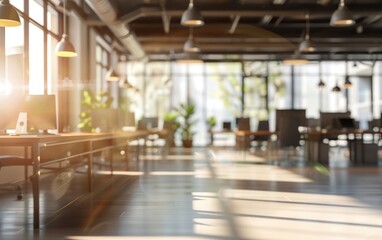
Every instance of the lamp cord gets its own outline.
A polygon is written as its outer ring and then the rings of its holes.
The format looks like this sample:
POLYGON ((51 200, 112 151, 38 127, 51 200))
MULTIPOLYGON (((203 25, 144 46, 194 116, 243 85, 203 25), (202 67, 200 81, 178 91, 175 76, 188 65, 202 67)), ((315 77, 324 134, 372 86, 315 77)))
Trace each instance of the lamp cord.
POLYGON ((306 19, 306 39, 309 39, 310 37, 310 26, 309 17, 309 13, 308 13, 305 15, 306 19))
POLYGON ((66 1, 68 0, 63 0, 64 11, 63 12, 63 20, 64 34, 67 35, 66 32, 66 1))

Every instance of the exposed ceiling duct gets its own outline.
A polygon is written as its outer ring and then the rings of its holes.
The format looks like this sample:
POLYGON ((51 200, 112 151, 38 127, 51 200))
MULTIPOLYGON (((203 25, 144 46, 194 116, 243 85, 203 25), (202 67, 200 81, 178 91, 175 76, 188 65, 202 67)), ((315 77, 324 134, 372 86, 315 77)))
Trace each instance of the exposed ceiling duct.
POLYGON ((107 0, 86 0, 87 3, 92 10, 97 14, 101 21, 103 21, 123 44, 126 48, 132 55, 136 59, 141 59, 145 57, 145 53, 142 47, 133 33, 131 33, 127 26, 123 23, 116 23, 117 18, 117 14, 110 2, 107 0))

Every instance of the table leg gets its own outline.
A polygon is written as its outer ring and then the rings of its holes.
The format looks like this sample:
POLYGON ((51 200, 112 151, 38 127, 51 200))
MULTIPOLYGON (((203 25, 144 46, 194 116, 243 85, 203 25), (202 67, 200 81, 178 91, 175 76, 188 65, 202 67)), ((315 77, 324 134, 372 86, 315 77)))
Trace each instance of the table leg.
POLYGON ((88 178, 88 191, 91 192, 92 192, 92 178, 93 172, 92 174, 93 164, 93 155, 92 150, 93 152, 93 148, 92 145, 93 147, 92 141, 89 141, 89 151, 90 153, 88 159, 88 172, 87 170, 88 178))
POLYGON ((39 185, 40 165, 40 150, 38 145, 34 145, 32 148, 33 169, 32 181, 33 197, 33 225, 36 230, 40 227, 40 214, 39 193, 39 185))

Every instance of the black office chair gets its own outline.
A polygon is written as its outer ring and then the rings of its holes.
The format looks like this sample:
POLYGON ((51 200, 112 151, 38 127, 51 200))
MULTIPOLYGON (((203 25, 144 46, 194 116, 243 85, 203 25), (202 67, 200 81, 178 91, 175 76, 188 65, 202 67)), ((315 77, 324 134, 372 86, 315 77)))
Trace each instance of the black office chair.
MULTIPOLYGON (((259 146, 265 143, 267 144, 269 140, 270 136, 269 135, 265 135, 263 136, 253 136, 253 139, 252 137, 251 141, 256 143, 256 146, 259 146)), ((267 120, 260 120, 258 123, 257 131, 269 131, 269 121, 267 120)))
POLYGON ((278 145, 281 155, 279 155, 282 161, 278 160, 277 164, 286 164, 288 165, 292 163, 288 160, 298 160, 292 162, 300 162, 300 160, 303 160, 301 154, 302 152, 300 147, 301 141, 301 134, 299 131, 299 126, 306 126, 305 110, 301 109, 286 109, 284 110, 276 110, 276 125, 277 139, 278 145))
MULTIPOLYGON (((26 159, 21 157, 10 155, 0 155, 0 171, 3 167, 12 166, 25 166, 30 165, 32 164, 30 159, 26 159)), ((20 184, 18 184, 16 185, 17 195, 17 199, 20 200, 21 200, 23 196, 22 193, 22 189, 20 184)), ((12 186, 14 184, 9 184, 5 183, 0 186, 1 188, 1 190, 9 190, 12 186)))
POLYGON ((369 121, 368 122, 368 129, 371 130, 375 130, 373 129, 378 128, 379 130, 380 126, 380 119, 373 119, 369 121))

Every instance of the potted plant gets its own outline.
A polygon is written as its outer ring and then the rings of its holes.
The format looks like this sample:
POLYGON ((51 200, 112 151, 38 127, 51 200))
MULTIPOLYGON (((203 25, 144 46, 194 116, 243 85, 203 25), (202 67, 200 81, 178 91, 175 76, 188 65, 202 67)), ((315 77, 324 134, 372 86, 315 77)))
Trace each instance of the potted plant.
POLYGON ((208 130, 211 131, 212 131, 213 127, 215 127, 217 122, 216 123, 216 118, 213 116, 209 117, 207 120, 208 130))
POLYGON ((171 113, 167 113, 164 117, 164 123, 163 127, 167 132, 167 136, 168 146, 171 147, 175 147, 175 144, 174 135, 180 126, 180 122, 177 120, 178 116, 178 114, 173 112, 169 112, 171 113))
POLYGON ((183 147, 187 147, 188 148, 192 147, 193 137, 195 133, 192 129, 192 128, 196 123, 196 121, 192 119, 194 114, 195 114, 195 105, 193 104, 180 104, 180 105, 176 110, 176 111, 181 119, 181 123, 180 128, 179 128, 183 145, 183 147))

